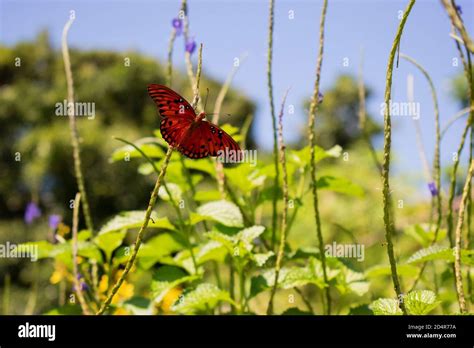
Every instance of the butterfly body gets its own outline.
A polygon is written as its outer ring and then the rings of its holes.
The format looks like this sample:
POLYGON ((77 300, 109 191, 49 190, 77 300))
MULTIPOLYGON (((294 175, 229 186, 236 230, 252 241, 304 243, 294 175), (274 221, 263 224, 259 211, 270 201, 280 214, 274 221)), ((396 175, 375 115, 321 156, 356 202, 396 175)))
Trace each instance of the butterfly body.
POLYGON ((239 145, 225 132, 217 126, 205 119, 206 115, 204 112, 197 114, 188 102, 177 93, 165 86, 154 84, 148 86, 149 94, 156 104, 162 119, 160 125, 160 130, 164 139, 170 146, 174 147, 187 157, 195 159, 211 156, 218 156, 224 152, 235 151, 236 158, 240 158, 241 151, 239 145))

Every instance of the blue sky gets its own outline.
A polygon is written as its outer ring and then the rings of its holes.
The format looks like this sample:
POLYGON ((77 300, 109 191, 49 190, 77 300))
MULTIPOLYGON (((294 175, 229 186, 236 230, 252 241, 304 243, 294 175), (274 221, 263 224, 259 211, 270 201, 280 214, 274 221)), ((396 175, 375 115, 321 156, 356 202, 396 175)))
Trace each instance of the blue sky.
MULTIPOLYGON (((70 46, 88 49, 135 50, 165 60, 171 19, 176 16, 180 1, 111 1, 107 0, 45 1, 0 0, 0 41, 10 45, 20 41, 34 38, 41 29, 48 28, 55 46, 59 47, 62 29, 71 9, 76 10, 76 20, 69 34, 70 46)), ((272 145, 271 121, 266 86, 266 60, 268 1, 258 0, 189 0, 189 11, 191 31, 198 43, 204 43, 204 72, 214 78, 224 80, 232 66, 234 58, 246 53, 249 55, 237 74, 233 85, 255 101, 258 107, 256 118, 257 140, 262 147, 270 149, 272 145)), ((364 75, 366 83, 375 93, 368 103, 368 109, 378 122, 384 121, 379 111, 383 96, 388 55, 399 22, 398 13, 405 8, 408 1, 392 0, 330 0, 327 15, 325 50, 322 74, 322 91, 330 87, 340 73, 357 75, 361 46, 365 53, 364 75), (349 66, 343 66, 344 57, 349 59, 349 66)), ((314 83, 319 21, 322 1, 290 0, 277 0, 275 12, 274 73, 274 94, 277 107, 286 88, 292 87, 287 103, 295 105, 295 114, 286 116, 285 135, 288 140, 294 139, 300 130, 305 127, 306 117, 301 106, 304 98, 310 96, 314 83), (289 11, 294 11, 294 19, 289 19, 289 11)), ((458 55, 450 35, 450 23, 438 0, 418 0, 407 22, 401 44, 401 51, 413 57, 425 67, 431 75, 438 93, 442 125, 460 109, 450 95, 450 78, 463 71, 461 65, 454 67, 451 60, 458 55)), ((409 73, 415 76, 415 100, 420 103, 421 113, 420 121, 428 157, 431 162, 434 143, 433 105, 427 83, 421 74, 410 64, 401 60, 399 68, 394 71, 393 101, 406 101, 406 80, 409 73)), ((393 149, 395 153, 394 171, 418 175, 422 167, 416 148, 415 134, 412 120, 408 117, 394 118, 393 149)), ((455 152, 464 122, 460 121, 449 130, 442 145, 442 160, 445 165, 451 160, 451 153, 455 152)), ((457 0, 462 7, 464 18, 472 37, 474 6, 471 0, 457 0)), ((175 51, 174 62, 178 68, 183 68, 183 44, 180 38, 175 51)))

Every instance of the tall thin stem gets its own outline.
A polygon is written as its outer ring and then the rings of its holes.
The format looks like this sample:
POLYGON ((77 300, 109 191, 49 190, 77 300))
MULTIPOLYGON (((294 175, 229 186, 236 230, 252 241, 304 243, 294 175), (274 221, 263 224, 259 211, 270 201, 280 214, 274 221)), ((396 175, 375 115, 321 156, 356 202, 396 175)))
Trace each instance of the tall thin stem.
MULTIPOLYGON (((457 171, 462 150, 463 150, 466 138, 470 128, 471 128, 474 120, 474 97, 473 84, 471 72, 471 62, 469 52, 467 61, 466 59, 461 46, 457 40, 455 40, 455 44, 464 67, 464 71, 468 85, 470 104, 470 113, 462 134, 460 143, 457 150, 456 155, 451 174, 450 190, 448 200, 447 229, 447 231, 451 247, 453 247, 454 243, 453 232, 454 224, 453 219, 454 221, 453 205, 456 187, 457 175, 457 171)), ((454 25, 453 30, 454 32, 454 25)))
POLYGON ((401 53, 400 57, 407 60, 419 69, 426 79, 429 85, 433 101, 435 115, 435 145, 433 163, 433 176, 436 187, 437 195, 431 195, 436 197, 436 201, 437 219, 435 228, 434 241, 432 242, 436 242, 439 232, 441 226, 442 214, 441 180, 440 153, 440 144, 441 138, 440 129, 438 100, 435 87, 433 82, 430 76, 423 66, 411 57, 407 55, 401 53))
MULTIPOLYGON (((82 167, 80 153, 79 133, 77 128, 75 115, 74 112, 75 107, 69 107, 68 110, 69 121, 71 137, 71 142, 73 149, 74 169, 79 192, 81 193, 83 210, 84 215, 87 228, 90 232, 93 232, 93 224, 92 220, 82 171, 82 167)), ((68 104, 70 105, 74 105, 74 86, 67 40, 69 30, 75 19, 75 15, 71 14, 70 18, 64 27, 62 35, 62 52, 65 70, 67 84, 68 104)))
POLYGON ((329 315, 331 312, 331 299, 327 273, 326 259, 324 249, 324 242, 322 233, 319 208, 316 171, 315 154, 315 139, 314 128, 317 108, 319 101, 320 80, 323 57, 324 37, 324 27, 328 1, 325 0, 323 4, 320 22, 319 51, 316 66, 316 78, 311 102, 309 110, 308 125, 308 133, 310 152, 310 172, 313 201, 314 214, 316 222, 316 229, 323 272, 324 281, 327 286, 324 290, 326 302, 324 305, 326 314, 329 315))
POLYGON ((161 186, 164 179, 169 162, 174 149, 171 147, 169 147, 161 167, 160 174, 158 177, 153 190, 150 197, 144 220, 140 228, 136 238, 132 254, 127 262, 126 266, 120 277, 112 289, 112 290, 102 305, 100 309, 96 314, 99 315, 103 314, 112 301, 114 297, 120 288, 131 269, 134 263, 140 247, 141 246, 144 233, 148 225, 150 218, 152 212, 157 198, 159 189, 161 186))
POLYGON ((458 30, 467 49, 472 53, 474 53, 474 42, 470 38, 467 32, 461 19, 458 14, 456 9, 451 0, 440 0, 445 8, 448 15, 452 23, 458 30))
POLYGON ((286 163, 285 147, 283 135, 283 117, 285 104, 289 89, 288 89, 283 96, 280 113, 278 119, 278 130, 279 152, 279 160, 282 166, 283 192, 283 207, 279 250, 277 256, 275 267, 275 273, 274 282, 267 310, 267 314, 273 314, 273 301, 277 288, 279 275, 285 247, 286 243, 287 227, 288 205, 289 196, 288 191, 288 177, 286 163))
POLYGON ((468 197, 470 193, 470 185, 472 178, 474 174, 474 161, 471 161, 469 169, 464 186, 459 211, 458 217, 458 221, 455 234, 455 241, 454 254, 455 258, 454 263, 455 276, 456 290, 461 314, 467 312, 467 306, 463 289, 463 285, 461 265, 462 232, 463 228, 465 213, 468 197))
POLYGON ((390 52, 387 69, 386 78, 385 98, 384 99, 385 104, 384 125, 384 153, 382 167, 383 199, 383 216, 387 249, 391 270, 392 279, 395 291, 399 302, 399 306, 403 313, 407 314, 404 302, 401 288, 397 272, 397 267, 393 247, 392 237, 395 231, 393 219, 391 216, 392 211, 390 195, 391 195, 390 186, 390 165, 391 143, 391 121, 389 104, 391 99, 391 93, 393 70, 395 56, 400 43, 402 32, 408 17, 416 0, 411 0, 404 12, 401 20, 390 52))
POLYGON ((273 47, 274 14, 274 6, 275 2, 274 0, 270 0, 269 9, 268 36, 267 65, 267 83, 272 121, 273 137, 273 155, 275 171, 272 202, 272 225, 271 248, 273 250, 275 245, 277 222, 277 214, 278 192, 280 172, 278 157, 277 121, 276 119, 273 95, 272 69, 273 47))
POLYGON ((79 191, 75 196, 73 214, 72 237, 72 251, 74 286, 80 305, 84 314, 86 315, 90 315, 90 312, 82 291, 82 287, 81 283, 79 279, 80 277, 78 269, 78 243, 77 236, 78 232, 79 210, 81 195, 79 191))

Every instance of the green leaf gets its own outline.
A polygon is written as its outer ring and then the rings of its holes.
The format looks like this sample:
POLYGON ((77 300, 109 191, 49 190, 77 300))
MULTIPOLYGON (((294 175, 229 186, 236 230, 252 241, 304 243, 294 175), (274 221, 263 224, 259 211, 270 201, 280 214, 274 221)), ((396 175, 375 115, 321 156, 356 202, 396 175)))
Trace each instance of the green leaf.
POLYGON ((356 272, 352 270, 345 266, 341 262, 341 271, 337 278, 336 288, 342 293, 340 294, 345 294, 350 292, 354 293, 359 296, 362 296, 368 292, 370 285, 366 280, 363 273, 356 272))
MULTIPOLYGON (((310 159, 310 148, 311 147, 307 146, 299 150, 290 150, 289 152, 288 161, 296 164, 301 167, 305 167, 309 165, 310 159)), ((325 150, 318 146, 314 146, 315 154, 315 163, 317 163, 324 159, 329 157, 336 158, 340 156, 342 149, 339 145, 336 145, 329 150, 325 150)))
POLYGON ((185 159, 185 164, 187 169, 194 170, 209 174, 211 177, 215 177, 216 174, 215 169, 215 164, 208 159, 194 160, 196 159, 190 160, 192 159, 185 159))
POLYGON ((271 286, 267 283, 267 279, 264 276, 260 275, 251 278, 251 284, 249 298, 253 298, 254 297, 260 293, 267 290, 271 286))
MULTIPOLYGON (((142 158, 142 156, 132 145, 126 145, 119 148, 114 151, 111 157, 111 161, 114 162, 127 160, 127 158, 142 158)), ((150 158, 162 158, 164 155, 164 151, 158 146, 154 144, 144 143, 146 144, 135 145, 138 147, 150 158)))
POLYGON ((238 207, 234 204, 225 200, 216 201, 210 202, 200 206, 197 210, 197 213, 201 216, 213 220, 222 224, 226 226, 235 227, 243 227, 243 218, 241 213, 238 207))
POLYGON ((151 285, 151 289, 153 298, 155 303, 159 304, 170 290, 186 282, 190 282, 200 278, 198 275, 191 276, 186 273, 180 268, 172 266, 162 266, 154 273, 153 278, 151 285))
POLYGON ((147 298, 135 296, 125 301, 122 305, 122 307, 133 315, 149 315, 153 314, 153 309, 151 301, 147 298))
POLYGON ((344 178, 331 176, 327 175, 328 176, 323 176, 318 179, 317 183, 318 189, 325 189, 344 194, 360 197, 364 195, 364 191, 361 186, 353 183, 347 179, 344 178))
POLYGON ((221 198, 221 194, 219 191, 215 190, 211 190, 209 191, 197 191, 194 197, 195 200, 200 202, 203 201, 212 201, 219 200, 220 196, 221 198))
POLYGON ((250 193, 253 189, 258 188, 263 186, 268 175, 261 170, 254 167, 247 163, 245 163, 236 167, 226 168, 226 176, 231 184, 231 186, 239 189, 242 193, 246 194, 250 193))
POLYGON ((266 253, 252 254, 252 258, 255 263, 256 263, 258 267, 262 267, 268 260, 270 258, 275 255, 273 251, 270 251, 266 253))
MULTIPOLYGON (((143 223, 145 216, 145 211, 127 211, 121 213, 110 220, 103 226, 99 232, 99 235, 107 233, 124 229, 140 228, 143 223)), ((171 230, 175 230, 175 228, 169 221, 167 217, 159 218, 156 212, 152 212, 151 217, 148 224, 148 228, 158 228, 171 230)))
POLYGON ((199 285, 194 289, 187 292, 171 307, 174 312, 185 314, 192 314, 198 312, 204 312, 207 310, 215 308, 219 302, 223 301, 225 302, 234 303, 227 292, 210 283, 204 283, 199 285))
MULTIPOLYGON (((430 224, 424 223, 426 224, 418 224, 412 225, 406 228, 405 233, 413 238, 424 247, 427 248, 433 243, 435 234, 436 228, 433 223, 430 230, 430 224)), ((439 241, 445 238, 447 233, 446 229, 439 229, 437 239, 439 241)))
POLYGON ((272 254, 260 254, 256 259, 252 252, 254 245, 254 240, 260 236, 264 232, 265 226, 253 226, 242 230, 237 233, 238 234, 231 235, 214 230, 206 233, 206 237, 220 244, 227 249, 228 252, 232 257, 245 258, 251 255, 250 258, 254 260, 257 264, 262 262, 265 263, 268 258, 272 256, 272 254))
POLYGON ((139 259, 140 265, 143 269, 148 269, 151 267, 162 258, 176 252, 182 250, 185 246, 185 242, 178 235, 169 233, 164 233, 156 236, 150 239, 145 243, 143 244, 138 253, 137 258, 139 259))
MULTIPOLYGON (((408 264, 417 263, 435 260, 443 260, 449 262, 454 262, 454 247, 453 249, 436 245, 432 246, 418 251, 410 257, 407 261, 408 264)), ((467 265, 474 266, 474 250, 461 250, 461 262, 467 265)))
POLYGON ((82 311, 80 306, 76 304, 77 305, 75 305, 68 304, 57 308, 54 308, 44 313, 44 315, 81 315, 82 311))
POLYGON ((414 315, 423 315, 427 314, 440 304, 440 302, 436 300, 436 295, 433 291, 425 290, 416 290, 408 293, 404 298, 404 302, 408 313, 414 315))
MULTIPOLYGON (((166 185, 171 195, 171 197, 175 203, 177 203, 182 200, 182 191, 180 187, 176 184, 167 182, 166 185)), ((163 184, 159 189, 159 190, 158 194, 161 199, 165 201, 169 201, 171 199, 170 198, 166 189, 163 184)))
POLYGON ((400 308, 399 309, 398 301, 394 299, 383 298, 373 301, 369 306, 369 307, 375 315, 402 315, 402 312, 400 308))
POLYGON ((106 260, 110 260, 113 251, 121 245, 126 234, 125 228, 124 230, 105 232, 107 233, 99 233, 94 239, 95 244, 106 253, 106 260))
MULTIPOLYGON (((324 281, 323 271, 322 266, 320 261, 311 257, 308 265, 304 267, 283 267, 280 271, 278 283, 278 287, 284 289, 289 289, 302 286, 309 284, 313 284, 320 288, 324 288, 328 285, 324 281)), ((270 269, 263 273, 263 277, 264 277, 268 286, 272 286, 275 279, 275 269, 270 269)), ((340 272, 340 270, 333 270, 329 269, 327 273, 328 280, 334 279, 340 272)))
POLYGON ((102 254, 99 249, 94 243, 86 241, 78 241, 78 255, 89 259, 97 261, 99 264, 103 263, 103 259, 102 254))
POLYGON ((312 313, 307 311, 303 311, 296 307, 291 307, 293 308, 289 308, 282 313, 281 315, 313 315, 312 313))

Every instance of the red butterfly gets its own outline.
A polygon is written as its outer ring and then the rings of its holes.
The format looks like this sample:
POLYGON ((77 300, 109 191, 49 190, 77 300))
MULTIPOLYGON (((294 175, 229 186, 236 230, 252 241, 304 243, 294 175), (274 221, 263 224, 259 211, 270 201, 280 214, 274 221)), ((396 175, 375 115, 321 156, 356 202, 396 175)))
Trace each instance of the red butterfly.
POLYGON ((168 144, 178 149, 181 153, 190 158, 196 159, 211 156, 222 156, 226 154, 233 154, 235 161, 240 161, 241 157, 241 151, 239 145, 225 132, 214 124, 204 120, 206 114, 202 111, 198 116, 189 103, 181 96, 166 86, 151 83, 148 87, 148 93, 157 105, 160 114, 162 118, 160 126, 160 130, 163 137, 168 144))

